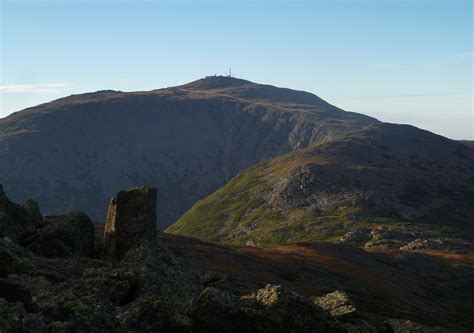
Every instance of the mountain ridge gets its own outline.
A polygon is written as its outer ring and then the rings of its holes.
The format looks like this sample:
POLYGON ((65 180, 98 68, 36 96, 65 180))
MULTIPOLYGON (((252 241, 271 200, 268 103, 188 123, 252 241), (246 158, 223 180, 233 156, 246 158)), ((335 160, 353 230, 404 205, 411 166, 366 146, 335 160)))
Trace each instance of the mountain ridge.
MULTIPOLYGON (((195 201, 213 192, 240 171, 263 160, 318 142, 331 139, 341 134, 377 121, 371 117, 343 111, 324 102, 318 106, 295 103, 294 94, 268 104, 268 90, 276 89, 274 95, 279 95, 281 90, 252 83, 244 83, 249 87, 239 100, 215 94, 186 91, 180 86, 145 92, 128 92, 105 91, 70 96, 20 111, 0 120, 0 157, 4 162, 0 167, 0 178, 14 200, 23 201, 32 197, 36 198, 45 211, 52 214, 75 208, 85 211, 95 220, 101 221, 105 215, 104 207, 109 198, 119 189, 149 184, 162 189, 158 203, 166 206, 158 207, 158 220, 162 229, 176 221, 195 201), (266 91, 258 101, 244 100, 250 93, 257 94, 260 88, 266 91), (308 112, 295 112, 294 109, 303 110, 308 112)), ((206 78, 201 83, 214 79, 206 78)), ((238 79, 226 78, 232 82, 238 79)))
POLYGON ((438 239, 446 237, 474 239, 474 211, 471 206, 474 199, 474 150, 457 142, 412 126, 382 123, 369 125, 362 129, 330 141, 282 155, 254 166, 241 173, 216 192, 197 203, 172 226, 168 228, 168 232, 209 240, 237 244, 265 244, 320 240, 343 241, 361 245, 397 247, 412 246, 417 239, 438 239))

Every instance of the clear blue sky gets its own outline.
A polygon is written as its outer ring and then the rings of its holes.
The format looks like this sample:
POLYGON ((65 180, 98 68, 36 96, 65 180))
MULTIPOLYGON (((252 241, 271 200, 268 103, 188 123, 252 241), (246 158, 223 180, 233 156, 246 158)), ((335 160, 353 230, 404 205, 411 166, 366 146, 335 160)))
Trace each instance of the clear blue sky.
POLYGON ((452 138, 474 139, 473 108, 473 2, 456 0, 434 1, 289 1, 217 1, 83 1, 1 0, 0 117, 30 106, 74 93, 108 89, 128 91, 153 89, 185 83, 210 74, 226 72, 231 66, 236 76, 253 81, 309 91, 344 109, 364 113, 385 121, 412 124, 452 138))

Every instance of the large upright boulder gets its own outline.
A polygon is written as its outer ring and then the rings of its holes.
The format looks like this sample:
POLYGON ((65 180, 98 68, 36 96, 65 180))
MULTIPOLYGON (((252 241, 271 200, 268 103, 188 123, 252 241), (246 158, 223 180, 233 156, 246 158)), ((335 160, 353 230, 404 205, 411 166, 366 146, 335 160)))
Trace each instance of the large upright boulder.
POLYGON ((155 188, 147 187, 141 187, 133 189, 120 191, 115 198, 111 199, 108 210, 104 236, 104 255, 110 258, 121 259, 131 249, 136 247, 145 242, 155 242, 156 238, 156 197, 157 193, 155 188))
POLYGON ((32 200, 28 200, 24 205, 19 205, 9 200, 6 196, 2 185, 0 183, 0 237, 7 237, 16 242, 20 243, 29 236, 35 233, 37 229, 43 224, 42 216, 37 203, 32 200))

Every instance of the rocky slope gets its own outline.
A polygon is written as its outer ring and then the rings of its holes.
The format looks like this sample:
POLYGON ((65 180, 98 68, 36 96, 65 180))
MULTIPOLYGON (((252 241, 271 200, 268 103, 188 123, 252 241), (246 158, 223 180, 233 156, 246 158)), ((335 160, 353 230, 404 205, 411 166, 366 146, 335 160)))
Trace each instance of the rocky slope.
POLYGON ((252 83, 248 81, 225 77, 209 77, 183 86, 144 92, 103 91, 70 96, 18 112, 0 120, 0 178, 13 200, 22 201, 35 196, 45 213, 54 214, 73 209, 85 210, 94 220, 103 220, 106 205, 110 197, 120 189, 147 184, 159 188, 157 213, 160 228, 165 228, 174 222, 198 200, 218 189, 240 171, 258 162, 301 147, 306 147, 377 121, 370 117, 343 111, 308 93, 252 83))
POLYGON ((447 260, 426 255, 397 252, 369 252, 347 246, 324 243, 301 244, 264 249, 224 246, 187 238, 159 233, 155 240, 155 206, 156 190, 148 187, 119 192, 109 206, 106 226, 93 224, 84 214, 76 213, 48 218, 35 209, 35 216, 43 221, 20 236, 12 226, 36 221, 31 215, 17 214, 31 212, 29 208, 16 205, 3 195, 0 207, 0 260, 0 332, 289 332, 404 332, 409 331, 432 332, 468 332, 472 326, 472 289, 474 278, 471 256, 463 255, 447 260), (42 252, 43 247, 31 247, 23 242, 32 236, 38 244, 44 244, 51 248, 67 248, 66 252, 42 252), (124 240, 122 232, 130 233, 130 237, 124 240), (64 243, 64 237, 78 241, 64 243), (88 231, 95 228, 95 236, 88 231), (90 251, 95 246, 95 254, 90 251))
POLYGON ((241 173, 219 190, 196 204, 175 224, 167 230, 172 233, 191 236, 206 240, 252 245, 317 240, 339 241, 369 247, 388 247, 418 249, 440 248, 465 251, 471 251, 474 235, 474 150, 452 140, 407 125, 375 124, 345 136, 263 162, 241 173))

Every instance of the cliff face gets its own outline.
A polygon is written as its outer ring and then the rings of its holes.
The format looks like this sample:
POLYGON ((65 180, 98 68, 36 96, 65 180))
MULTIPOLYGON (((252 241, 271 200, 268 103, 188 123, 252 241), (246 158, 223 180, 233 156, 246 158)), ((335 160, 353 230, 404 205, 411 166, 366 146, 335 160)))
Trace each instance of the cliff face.
POLYGON ((474 209, 472 205, 474 198, 474 150, 456 142, 408 125, 375 124, 346 136, 287 154, 259 164, 241 173, 222 188, 197 204, 167 230, 182 235, 190 235, 206 240, 219 241, 237 244, 261 244, 319 240, 341 241, 371 247, 419 248, 442 245, 468 248, 462 241, 447 238, 474 239, 474 209))
POLYGON ((105 208, 110 197, 120 189, 148 184, 159 189, 157 213, 160 229, 169 226, 197 201, 216 190, 240 171, 256 163, 296 149, 327 140, 377 121, 369 117, 343 111, 308 93, 255 84, 244 80, 220 77, 211 77, 183 86, 152 91, 130 93, 107 91, 71 96, 21 111, 0 120, 0 178, 12 199, 20 202, 34 196, 46 214, 53 214, 72 209, 79 209, 88 213, 92 219, 102 221, 106 213, 105 208))

